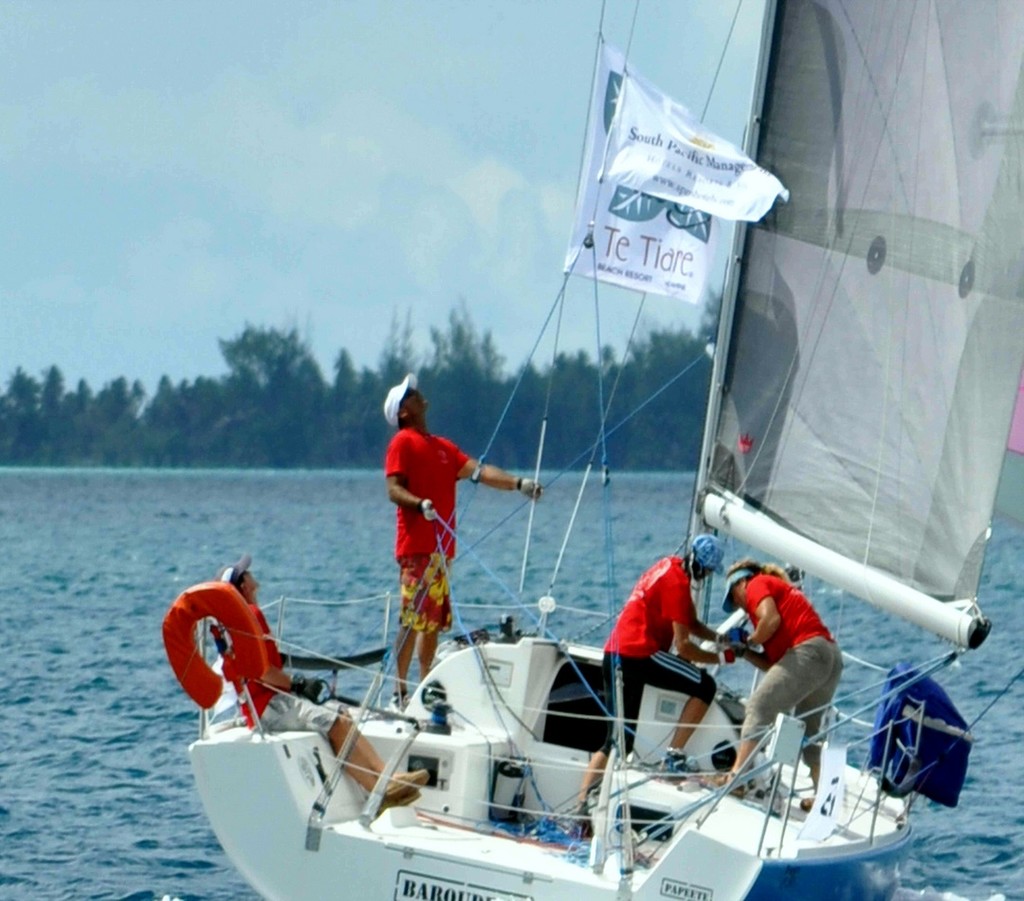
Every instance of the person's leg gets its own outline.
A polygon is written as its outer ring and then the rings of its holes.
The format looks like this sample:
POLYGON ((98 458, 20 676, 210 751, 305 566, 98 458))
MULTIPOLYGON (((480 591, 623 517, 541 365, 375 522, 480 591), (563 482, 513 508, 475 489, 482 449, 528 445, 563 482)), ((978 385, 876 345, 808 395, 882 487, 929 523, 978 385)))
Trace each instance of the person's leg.
POLYGON ((760 684, 748 700, 736 759, 726 779, 731 779, 740 774, 757 747, 761 736, 774 722, 778 713, 791 710, 807 690, 794 665, 795 661, 790 650, 766 672, 760 684))
POLYGON ((585 803, 589 791, 594 784, 600 780, 608 763, 608 754, 601 748, 592 755, 585 772, 577 799, 577 808, 582 808, 585 803))
POLYGON ((609 718, 605 744, 592 754, 584 775, 577 800, 577 806, 578 810, 584 807, 589 790, 601 778, 608 762, 608 753, 613 745, 615 733, 614 708, 614 656, 605 652, 602 661, 602 666, 604 709, 613 716, 609 718))
POLYGON ((438 645, 439 634, 451 628, 452 618, 448 572, 450 564, 440 553, 433 553, 420 576, 420 596, 417 608, 417 654, 419 666, 420 682, 424 681, 431 670, 438 645))
POLYGON ((409 694, 408 675, 411 663, 418 641, 418 634, 425 626, 423 609, 426 602, 429 585, 426 579, 430 561, 430 555, 421 554, 399 557, 401 606, 399 621, 400 624, 394 648, 396 673, 395 694, 400 706, 404 706, 409 694))
POLYGON ((714 679, 701 667, 668 653, 658 652, 650 658, 645 675, 648 684, 690 695, 682 711, 669 746, 673 749, 682 750, 708 711, 717 691, 717 685, 714 679))
POLYGON ((726 779, 730 780, 743 770, 744 765, 753 753, 757 745, 756 741, 749 739, 741 739, 739 746, 738 746, 736 759, 729 774, 726 779))
POLYGON ((670 744, 671 748, 679 750, 683 749, 691 736, 706 714, 709 709, 709 704, 696 697, 691 697, 685 704, 670 744))
MULTIPOLYGON (((375 750, 370 742, 357 732, 343 765, 346 774, 369 792, 373 787, 384 768, 384 763, 375 750)), ((335 755, 339 754, 353 725, 351 718, 347 714, 339 713, 327 736, 335 755)))
POLYGON ((396 676, 395 685, 395 692, 403 702, 408 696, 408 685, 407 678, 416 642, 415 634, 410 627, 404 625, 399 627, 395 645, 396 676))
MULTIPOLYGON (((350 777, 368 793, 372 791, 386 766, 371 743, 358 730, 342 766, 345 772, 350 777)), ((412 771, 393 774, 384 790, 382 807, 410 804, 420 797, 419 787, 429 782, 429 774, 426 769, 412 771)), ((347 737, 354 725, 350 717, 342 711, 337 716, 328 734, 328 738, 336 756, 340 753, 347 737)))
MULTIPOLYGON (((816 638, 802 644, 793 649, 794 657, 806 684, 816 686, 795 705, 794 713, 806 722, 806 738, 811 738, 820 732, 822 719, 831 702, 839 683, 843 668, 842 654, 838 646, 824 638, 816 638)), ((818 786, 820 773, 821 746, 818 741, 804 743, 802 756, 809 769, 815 790, 818 786)))
POLYGON ((419 666, 420 681, 424 682, 432 666, 438 644, 438 633, 436 630, 418 633, 416 642, 419 666))

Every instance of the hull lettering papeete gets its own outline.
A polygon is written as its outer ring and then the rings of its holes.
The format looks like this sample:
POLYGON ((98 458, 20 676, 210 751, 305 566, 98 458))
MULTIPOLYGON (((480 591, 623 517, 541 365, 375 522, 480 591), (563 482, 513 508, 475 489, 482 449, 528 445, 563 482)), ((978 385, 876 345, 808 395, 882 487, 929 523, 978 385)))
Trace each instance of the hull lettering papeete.
POLYGON ((660 892, 661 896, 679 901, 714 901, 714 891, 708 888, 665 878, 661 881, 660 892))

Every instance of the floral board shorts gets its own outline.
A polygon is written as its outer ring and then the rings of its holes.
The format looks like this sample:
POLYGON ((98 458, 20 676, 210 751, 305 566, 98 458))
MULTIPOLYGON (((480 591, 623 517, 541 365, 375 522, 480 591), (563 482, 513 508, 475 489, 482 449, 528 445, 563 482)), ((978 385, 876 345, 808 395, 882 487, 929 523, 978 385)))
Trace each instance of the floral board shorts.
POLYGON ((448 575, 449 562, 439 553, 402 556, 398 558, 400 569, 400 582, 402 602, 400 617, 401 624, 419 632, 428 632, 446 631, 450 629, 452 620, 448 575))

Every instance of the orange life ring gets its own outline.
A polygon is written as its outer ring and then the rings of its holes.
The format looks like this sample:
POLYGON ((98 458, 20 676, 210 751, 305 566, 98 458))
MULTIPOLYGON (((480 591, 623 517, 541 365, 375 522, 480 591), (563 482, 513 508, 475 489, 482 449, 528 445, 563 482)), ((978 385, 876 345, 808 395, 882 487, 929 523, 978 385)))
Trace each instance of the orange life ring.
POLYGON ((185 590, 172 604, 163 621, 163 639, 168 659, 179 682, 188 695, 200 706, 207 709, 215 705, 223 690, 222 678, 207 663, 196 644, 194 627, 202 619, 208 617, 218 620, 231 637, 231 650, 224 660, 225 678, 236 682, 243 679, 259 679, 266 673, 269 663, 262 629, 248 605, 236 588, 226 582, 205 582, 185 590))

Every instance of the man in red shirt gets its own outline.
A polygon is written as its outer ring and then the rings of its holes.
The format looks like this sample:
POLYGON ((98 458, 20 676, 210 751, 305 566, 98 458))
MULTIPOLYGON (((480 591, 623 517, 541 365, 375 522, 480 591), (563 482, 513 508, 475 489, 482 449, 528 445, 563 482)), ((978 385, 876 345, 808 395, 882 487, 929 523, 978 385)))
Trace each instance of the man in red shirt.
MULTIPOLYGON (((233 585, 245 599, 264 633, 269 666, 264 678, 249 683, 249 692, 262 726, 269 732, 298 730, 319 732, 327 738, 335 754, 339 754, 350 731, 354 726, 352 719, 343 709, 319 704, 319 697, 326 685, 320 680, 307 680, 301 676, 291 676, 281 668, 283 662, 279 649, 257 600, 259 583, 250 571, 251 557, 246 553, 235 564, 222 568, 217 580, 233 585)), ((343 765, 345 773, 368 792, 373 789, 385 765, 370 742, 357 731, 343 765)), ((421 796, 417 786, 426 784, 430 774, 425 770, 393 774, 383 796, 381 809, 411 804, 421 796)))
POLYGON ((415 645, 422 682, 432 666, 440 632, 450 629, 452 616, 448 572, 456 547, 455 501, 457 481, 468 478, 499 490, 518 491, 535 501, 544 490, 534 479, 515 476, 491 464, 480 464, 448 439, 429 432, 426 419, 428 401, 417 389, 417 376, 410 374, 390 390, 384 404, 385 419, 397 429, 385 453, 385 470, 388 498, 397 506, 395 555, 400 568, 401 612, 395 647, 396 663, 395 705, 404 707, 408 694, 407 677, 415 645))
MULTIPOLYGON (((806 722, 806 735, 810 738, 819 732, 823 714, 831 703, 842 673, 843 663, 840 649, 805 595, 787 579, 781 568, 747 559, 730 566, 723 607, 727 613, 740 608, 747 613, 754 628, 746 643, 761 646, 763 652, 747 651, 746 658, 766 674, 748 701, 736 760, 724 783, 736 777, 755 749, 759 734, 774 724, 777 714, 791 709, 806 722)), ((804 743, 802 752, 816 790, 820 773, 821 748, 817 742, 804 743)), ((805 799, 801 806, 809 810, 814 799, 805 799)))
MULTIPOLYGON (((691 695, 684 707, 670 744, 672 750, 681 750, 708 710, 717 690, 716 681, 696 663, 716 664, 733 662, 736 654, 728 648, 713 652, 703 650, 694 643, 694 639, 718 642, 721 637, 697 618, 690 585, 701 580, 710 572, 720 570, 723 556, 721 545, 713 535, 698 535, 686 557, 671 556, 661 559, 646 571, 636 583, 604 647, 603 666, 606 706, 613 710, 615 691, 615 667, 621 669, 625 747, 619 750, 624 757, 631 752, 644 687, 649 684, 691 695)), ((579 795, 581 809, 585 803, 587 792, 603 771, 615 739, 616 723, 611 719, 605 745, 592 755, 579 795)))

